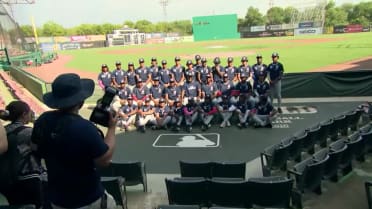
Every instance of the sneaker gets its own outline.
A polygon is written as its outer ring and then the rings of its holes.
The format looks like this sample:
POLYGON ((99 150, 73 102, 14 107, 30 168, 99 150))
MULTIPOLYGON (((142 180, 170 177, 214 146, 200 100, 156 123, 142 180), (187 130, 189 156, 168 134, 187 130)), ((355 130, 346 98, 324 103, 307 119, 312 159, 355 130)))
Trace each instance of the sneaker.
POLYGON ((230 127, 231 125, 231 124, 228 120, 226 123, 227 127, 230 127))
POLYGON ((242 128, 242 124, 240 123, 239 123, 236 125, 240 128, 242 128))
POLYGON ((201 127, 202 132, 203 131, 206 131, 207 127, 207 126, 203 124, 201 127))
POLYGON ((180 126, 176 126, 176 131, 180 131, 181 130, 180 126))
POLYGON ((186 132, 190 133, 192 129, 193 128, 189 125, 187 125, 186 128, 186 132))
POLYGON ((278 113, 282 113, 282 110, 279 106, 278 111, 278 113))
POLYGON ((272 128, 272 124, 271 123, 267 123, 269 124, 265 125, 266 128, 272 128))
POLYGON ((154 124, 151 128, 153 130, 157 130, 157 128, 154 124))
POLYGON ((145 126, 139 126, 139 130, 141 133, 145 133, 145 126))
POLYGON ((248 127, 248 123, 247 122, 243 124, 243 127, 246 128, 248 127))
POLYGON ((220 126, 220 128, 224 128, 226 126, 225 122, 222 122, 220 126))

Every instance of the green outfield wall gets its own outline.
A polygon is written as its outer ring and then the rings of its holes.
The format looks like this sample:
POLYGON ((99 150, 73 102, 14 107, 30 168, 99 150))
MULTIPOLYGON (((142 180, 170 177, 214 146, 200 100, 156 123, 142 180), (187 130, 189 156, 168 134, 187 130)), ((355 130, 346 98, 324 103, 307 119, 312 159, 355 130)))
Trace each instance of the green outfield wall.
POLYGON ((193 35, 195 41, 215 40, 228 39, 233 39, 240 38, 240 34, 237 27, 238 23, 238 19, 236 14, 228 14, 226 15, 202 16, 193 17, 192 20, 193 35))

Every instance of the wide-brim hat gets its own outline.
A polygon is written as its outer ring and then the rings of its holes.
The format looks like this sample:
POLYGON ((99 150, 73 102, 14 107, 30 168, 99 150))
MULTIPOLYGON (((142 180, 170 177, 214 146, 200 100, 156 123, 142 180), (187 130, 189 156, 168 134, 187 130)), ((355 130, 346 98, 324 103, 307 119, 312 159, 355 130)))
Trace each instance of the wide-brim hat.
POLYGON ((47 106, 51 108, 58 109, 72 107, 80 103, 93 94, 95 85, 93 80, 89 79, 81 79, 79 75, 71 73, 61 74, 53 81, 52 86, 52 91, 47 93, 43 95, 43 101, 47 106))

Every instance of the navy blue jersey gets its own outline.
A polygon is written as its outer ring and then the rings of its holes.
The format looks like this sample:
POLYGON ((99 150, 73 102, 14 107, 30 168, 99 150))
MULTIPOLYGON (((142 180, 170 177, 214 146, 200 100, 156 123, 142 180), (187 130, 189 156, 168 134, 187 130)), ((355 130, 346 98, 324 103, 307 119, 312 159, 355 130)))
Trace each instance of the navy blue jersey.
POLYGON ((235 76, 238 72, 237 68, 235 66, 231 66, 231 67, 226 66, 224 69, 224 73, 227 73, 228 77, 228 78, 231 82, 233 80, 235 76))
POLYGON ((224 83, 221 83, 219 86, 219 90, 221 91, 222 95, 225 95, 230 96, 231 94, 232 89, 233 91, 234 86, 232 81, 228 81, 224 83))
POLYGON ((186 70, 185 73, 186 75, 185 76, 187 79, 187 74, 191 73, 193 76, 193 77, 192 81, 196 81, 196 76, 197 78, 198 72, 197 71, 193 69, 194 70, 186 70))
POLYGON ((127 81, 128 85, 134 86, 136 83, 136 75, 134 71, 127 71, 126 74, 127 81))
POLYGON ((181 90, 179 86, 173 86, 175 87, 167 86, 169 87, 165 89, 165 94, 169 95, 168 96, 168 99, 173 100, 175 100, 177 97, 178 99, 181 93, 181 90))
POLYGON ((141 106, 140 109, 141 110, 143 111, 141 112, 147 112, 153 109, 154 107, 151 105, 147 105, 145 104, 141 106))
POLYGON ((230 100, 227 99, 227 100, 222 101, 217 104, 221 107, 222 107, 222 109, 226 111, 230 108, 232 104, 231 104, 230 100))
POLYGON ((185 72, 185 67, 181 66, 173 66, 171 70, 171 72, 173 75, 176 82, 180 82, 185 72))
POLYGON ((137 108, 137 105, 131 104, 133 105, 125 105, 120 108, 120 111, 125 114, 128 114, 134 110, 137 110, 138 106, 137 108))
POLYGON ((158 99, 162 97, 164 93, 164 87, 161 85, 155 86, 153 85, 150 89, 150 93, 154 99, 158 99))
POLYGON ((259 71, 260 72, 265 72, 266 75, 267 71, 267 66, 266 64, 262 64, 260 65, 256 63, 256 65, 255 63, 252 67, 253 72, 253 76, 254 80, 258 80, 259 71))
POLYGON ((258 103, 256 105, 257 113, 255 114, 262 115, 268 115, 273 111, 273 107, 268 101, 266 104, 262 104, 258 103))
POLYGON ((159 72, 160 79, 160 83, 163 84, 169 84, 170 80, 171 73, 169 69, 161 69, 159 72))
POLYGON ((129 87, 126 87, 122 89, 119 89, 118 94, 119 98, 122 99, 127 99, 130 94, 131 96, 131 91, 129 87))
POLYGON ((215 92, 219 90, 216 83, 212 83, 210 84, 203 84, 202 87, 202 92, 206 93, 204 94, 207 95, 211 95, 211 96, 215 95, 215 92))
POLYGON ((188 82, 184 83, 183 88, 183 89, 185 92, 184 96, 187 97, 197 97, 198 95, 198 93, 200 89, 200 84, 198 82, 194 81, 195 82, 189 82, 191 83, 188 82))
POLYGON ((169 106, 164 106, 163 108, 157 107, 156 106, 155 113, 159 114, 160 119, 161 118, 167 115, 169 115, 167 114, 171 111, 170 110, 169 106))
POLYGON ((202 83, 205 83, 207 80, 207 75, 210 75, 211 71, 211 69, 207 66, 203 67, 202 66, 199 70, 200 78, 202 83))
POLYGON ((254 81, 254 85, 253 88, 256 92, 257 90, 258 95, 263 95, 267 93, 270 88, 270 87, 269 83, 265 81, 263 82, 262 83, 258 81, 254 81))
POLYGON ((125 76, 125 72, 123 70, 119 69, 119 71, 117 68, 116 70, 112 72, 112 76, 111 76, 117 84, 119 84, 123 81, 124 81, 125 76))
POLYGON ((197 72, 201 71, 200 70, 201 67, 202 69, 202 65, 200 64, 196 65, 193 66, 193 70, 195 70, 197 72))
POLYGON ((268 68, 267 69, 268 72, 270 77, 270 80, 281 79, 282 76, 284 72, 284 68, 282 64, 278 62, 274 63, 269 64, 268 68))
POLYGON ((213 66, 211 70, 212 71, 213 79, 215 83, 221 83, 222 81, 222 77, 218 74, 217 70, 218 68, 222 75, 225 71, 225 70, 223 66, 219 65, 220 66, 213 66))
POLYGON ((181 105, 180 107, 173 106, 171 109, 171 110, 175 115, 179 116, 183 116, 183 110, 184 106, 181 105))
POLYGON ((148 76, 150 72, 147 67, 143 67, 145 68, 137 68, 135 71, 136 75, 138 75, 138 77, 142 79, 142 81, 146 82, 148 80, 148 76))
POLYGON ((236 85, 235 89, 239 91, 240 93, 247 94, 252 92, 252 87, 250 83, 251 82, 244 81, 246 82, 240 82, 236 85))
POLYGON ((143 88, 134 87, 133 90, 133 92, 132 92, 135 97, 140 100, 141 100, 146 96, 150 94, 149 91, 149 89, 145 86, 141 87, 143 88))
POLYGON ((245 102, 239 101, 235 104, 235 105, 237 109, 241 111, 243 113, 247 113, 245 112, 252 109, 251 103, 249 101, 248 103, 244 101, 245 102))
POLYGON ((111 79, 112 74, 109 72, 101 72, 98 76, 98 80, 102 82, 102 84, 106 87, 111 85, 112 77, 111 79))
POLYGON ((211 102, 204 102, 200 104, 200 108, 206 113, 210 112, 213 108, 214 106, 215 105, 211 102))
POLYGON ((248 66, 243 66, 241 65, 238 70, 238 72, 241 76, 241 74, 245 74, 249 77, 250 75, 253 70, 252 70, 251 66, 247 65, 248 66))
POLYGON ((161 67, 159 66, 155 66, 153 65, 149 67, 149 73, 151 74, 152 78, 158 77, 159 75, 159 73, 158 73, 161 67))

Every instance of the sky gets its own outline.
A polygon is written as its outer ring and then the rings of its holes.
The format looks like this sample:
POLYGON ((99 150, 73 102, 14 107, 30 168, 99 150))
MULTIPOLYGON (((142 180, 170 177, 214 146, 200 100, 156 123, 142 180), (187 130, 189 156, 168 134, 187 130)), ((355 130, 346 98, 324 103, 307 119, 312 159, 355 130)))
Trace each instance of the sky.
MULTIPOLYGON (((199 16, 225 14, 237 14, 239 18, 243 18, 247 12, 247 8, 251 6, 258 8, 264 14, 269 7, 269 0, 168 0, 167 12, 167 16, 165 17, 159 0, 35 0, 34 4, 27 5, 23 4, 13 5, 11 11, 16 21, 21 25, 31 25, 31 17, 33 16, 37 27, 41 26, 48 21, 52 21, 65 27, 73 27, 84 23, 91 24, 100 24, 104 23, 121 24, 126 20, 135 21, 145 19, 152 21, 152 22, 182 20, 190 20, 195 16, 199 16)), ((312 0, 274 0, 274 6, 285 7, 289 6, 300 7, 306 5, 305 3, 312 0)), ((339 5, 348 2, 355 4, 365 0, 335 0, 336 4, 339 5)))

